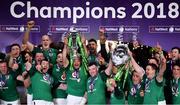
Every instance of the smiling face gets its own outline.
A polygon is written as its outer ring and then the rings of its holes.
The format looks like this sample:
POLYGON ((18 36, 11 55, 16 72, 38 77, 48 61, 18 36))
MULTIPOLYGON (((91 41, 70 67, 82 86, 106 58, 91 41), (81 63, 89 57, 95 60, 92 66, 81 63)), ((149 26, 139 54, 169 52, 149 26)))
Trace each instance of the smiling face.
POLYGON ((96 53, 97 45, 94 41, 90 41, 88 44, 88 48, 91 54, 92 53, 96 53))
POLYGON ((36 53, 35 57, 35 61, 38 63, 40 63, 44 58, 44 57, 43 53, 37 52, 39 53, 36 53))
POLYGON ((51 41, 49 36, 47 35, 43 35, 42 38, 42 46, 44 49, 48 49, 50 47, 51 41))
POLYGON ((32 56, 28 53, 27 52, 24 56, 26 61, 32 62, 32 56))
POLYGON ((88 67, 90 76, 93 77, 97 75, 98 71, 97 66, 95 65, 90 66, 88 67))
POLYGON ((48 71, 49 67, 49 62, 44 60, 41 62, 42 72, 45 73, 48 71))
POLYGON ((17 45, 15 45, 11 47, 11 53, 13 57, 18 57, 20 54, 20 47, 17 45))
POLYGON ((141 82, 141 78, 139 74, 135 71, 134 71, 132 76, 133 84, 135 85, 140 83, 141 82))
POLYGON ((156 70, 151 67, 153 66, 147 65, 146 68, 146 74, 148 79, 152 79, 155 75, 156 70))
POLYGON ((74 60, 73 65, 75 69, 79 69, 81 64, 81 61, 79 57, 76 57, 74 60))
POLYGON ((63 57, 62 53, 60 53, 57 55, 57 59, 56 60, 58 64, 62 65, 63 63, 63 57))
POLYGON ((0 65, 0 71, 3 75, 7 74, 7 69, 8 71, 7 64, 6 62, 1 62, 0 65))
POLYGON ((177 49, 173 49, 171 53, 173 61, 174 60, 175 60, 179 58, 179 50, 177 49))
POLYGON ((178 65, 174 65, 173 68, 173 76, 175 79, 180 78, 180 67, 178 65))

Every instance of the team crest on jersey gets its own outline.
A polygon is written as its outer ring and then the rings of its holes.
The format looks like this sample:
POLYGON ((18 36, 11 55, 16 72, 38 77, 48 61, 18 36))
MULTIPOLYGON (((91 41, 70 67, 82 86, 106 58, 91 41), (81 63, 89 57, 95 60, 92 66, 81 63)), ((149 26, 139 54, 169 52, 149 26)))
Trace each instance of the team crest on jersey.
POLYGON ((47 81, 50 80, 50 76, 48 74, 44 74, 46 75, 43 75, 43 79, 47 81))
POLYGON ((6 81, 1 81, 0 83, 0 87, 4 87, 6 83, 4 82, 6 81))
POLYGON ((130 93, 132 96, 136 96, 137 91, 140 89, 141 85, 139 83, 137 86, 133 86, 130 91, 130 93))
POLYGON ((136 93, 136 89, 135 88, 131 88, 131 91, 130 92, 133 97, 136 93))
POLYGON ((75 70, 72 74, 72 77, 75 78, 77 77, 77 72, 75 70))
POLYGON ((66 80, 66 73, 64 71, 63 74, 62 73, 61 78, 62 80, 66 80))

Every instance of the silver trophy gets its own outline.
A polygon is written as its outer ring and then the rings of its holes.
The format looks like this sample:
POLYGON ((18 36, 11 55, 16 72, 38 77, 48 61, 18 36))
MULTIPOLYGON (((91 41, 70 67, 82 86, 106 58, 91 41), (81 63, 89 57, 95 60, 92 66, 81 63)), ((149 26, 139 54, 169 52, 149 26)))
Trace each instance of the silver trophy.
POLYGON ((123 43, 123 37, 124 27, 122 26, 120 26, 119 30, 118 39, 118 43, 112 54, 112 61, 115 66, 119 66, 126 63, 130 57, 129 58, 128 51, 128 45, 123 43))
POLYGON ((70 31, 69 29, 70 33, 69 35, 71 35, 68 37, 72 37, 72 43, 71 50, 73 53, 73 57, 75 57, 73 58, 78 57, 78 47, 79 49, 78 44, 76 39, 78 34, 78 33, 75 27, 74 26, 70 27, 70 31))
POLYGON ((128 60, 129 59, 128 50, 127 46, 122 44, 118 44, 114 50, 112 54, 112 61, 115 66, 118 66, 122 64, 125 64, 128 60))

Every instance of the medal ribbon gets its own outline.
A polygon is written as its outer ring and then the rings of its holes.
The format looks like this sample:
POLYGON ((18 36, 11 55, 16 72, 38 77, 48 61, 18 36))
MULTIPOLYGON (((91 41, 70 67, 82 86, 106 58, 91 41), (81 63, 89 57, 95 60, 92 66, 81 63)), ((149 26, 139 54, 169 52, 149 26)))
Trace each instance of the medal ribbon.
POLYGON ((177 96, 178 94, 178 79, 174 79, 176 80, 173 80, 172 93, 173 95, 177 96))
POLYGON ((90 77, 90 82, 89 86, 90 92, 94 92, 93 91, 95 85, 95 82, 97 79, 96 80, 97 76, 94 77, 90 77))
POLYGON ((1 85, 0 85, 2 90, 3 88, 2 87, 4 87, 6 83, 7 79, 6 81, 6 76, 1 74, 0 75, 0 81, 1 85))
POLYGON ((145 91, 148 89, 151 81, 150 79, 146 79, 145 84, 145 91))

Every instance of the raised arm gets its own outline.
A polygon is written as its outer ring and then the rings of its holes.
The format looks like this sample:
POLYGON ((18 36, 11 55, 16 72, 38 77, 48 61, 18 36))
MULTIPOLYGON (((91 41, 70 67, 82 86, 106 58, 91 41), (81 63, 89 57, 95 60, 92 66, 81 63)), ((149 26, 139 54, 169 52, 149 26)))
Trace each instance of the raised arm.
POLYGON ((112 65, 112 60, 110 59, 108 66, 105 70, 106 75, 110 75, 111 73, 112 68, 113 64, 112 65))
POLYGON ((27 29, 23 37, 22 43, 25 44, 27 44, 28 49, 31 51, 33 50, 34 46, 30 41, 29 43, 29 35, 31 30, 35 23, 34 21, 29 21, 27 24, 27 29))
POLYGON ((69 65, 69 60, 67 58, 67 50, 68 46, 66 45, 68 45, 68 41, 67 37, 64 38, 64 42, 63 55, 63 66, 66 67, 69 65))
POLYGON ((84 35, 81 36, 81 41, 84 49, 85 51, 86 56, 88 56, 88 53, 86 45, 86 39, 84 35))
POLYGON ((106 48, 106 37, 104 33, 105 33, 104 29, 101 29, 100 28, 99 33, 100 47, 101 45, 100 49, 101 47, 100 51, 102 56, 105 60, 107 62, 109 62, 108 54, 106 48))
POLYGON ((134 69, 139 75, 140 73, 141 78, 145 73, 145 72, 143 68, 139 66, 135 60, 132 55, 132 53, 128 48, 128 53, 131 59, 131 62, 134 69))
POLYGON ((166 69, 166 58, 165 58, 163 53, 162 48, 159 44, 158 42, 156 46, 157 51, 160 55, 160 65, 159 69, 160 69, 158 74, 156 78, 158 82, 161 82, 163 80, 163 76, 166 69))

